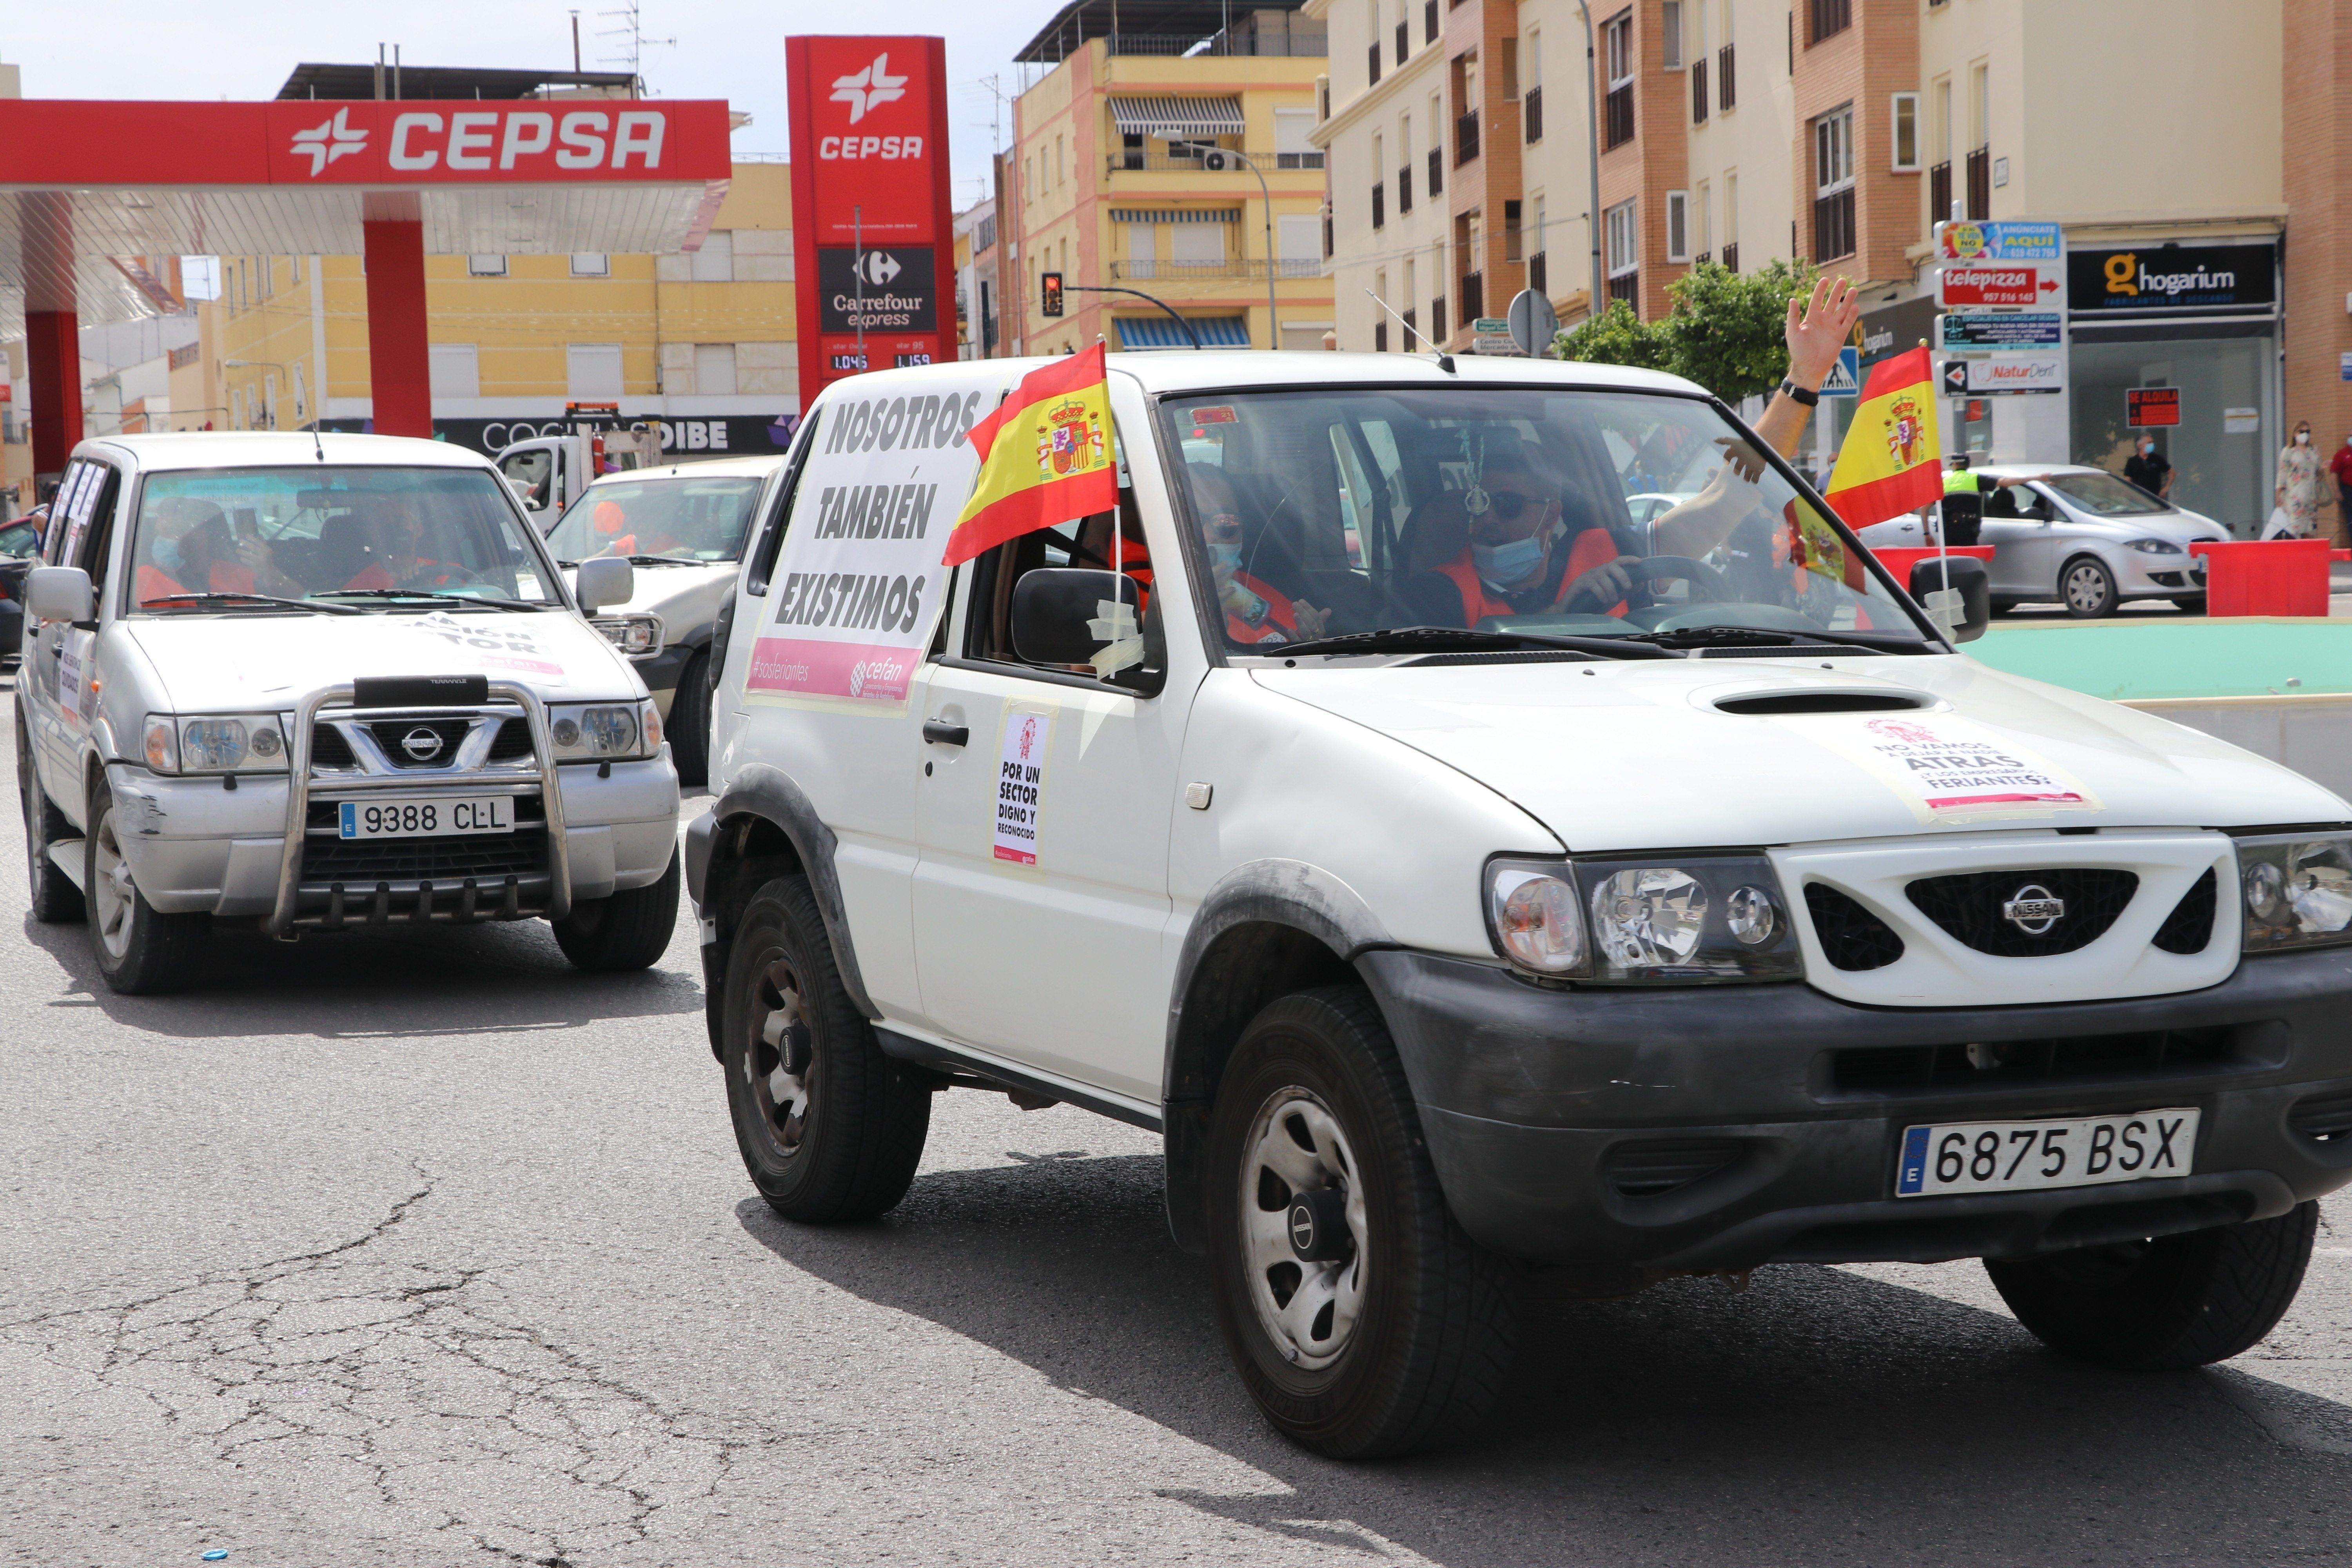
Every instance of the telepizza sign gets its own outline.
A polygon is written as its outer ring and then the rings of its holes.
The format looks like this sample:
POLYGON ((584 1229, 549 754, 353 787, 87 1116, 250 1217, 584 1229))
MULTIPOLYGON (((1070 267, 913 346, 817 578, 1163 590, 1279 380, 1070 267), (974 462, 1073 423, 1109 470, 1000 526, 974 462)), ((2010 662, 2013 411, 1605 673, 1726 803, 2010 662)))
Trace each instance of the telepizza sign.
POLYGON ((936 37, 794 37, 786 40, 802 400, 804 408, 830 381, 866 370, 952 361, 956 353, 952 311, 941 309, 939 289, 954 276, 943 40, 936 37))

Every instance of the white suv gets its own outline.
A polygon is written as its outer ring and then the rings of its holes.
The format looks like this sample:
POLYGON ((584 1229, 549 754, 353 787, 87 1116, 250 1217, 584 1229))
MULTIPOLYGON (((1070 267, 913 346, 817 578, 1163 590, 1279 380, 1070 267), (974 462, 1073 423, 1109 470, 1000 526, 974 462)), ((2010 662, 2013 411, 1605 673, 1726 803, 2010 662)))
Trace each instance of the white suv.
MULTIPOLYGON (((812 1222, 870 1216, 897 1204, 916 1173, 933 1091, 957 1084, 1084 1107, 1164 1134, 1171 1227, 1210 1261, 1224 1337, 1252 1394, 1282 1431, 1335 1456, 1398 1453, 1468 1428, 1506 1375, 1526 1266, 1550 1264, 1596 1294, 1772 1262, 1981 1258, 2022 1322, 2062 1352, 2114 1367, 2184 1367, 2238 1353, 2267 1333, 2296 1290, 2324 1194, 2352 1173, 2352 806, 2287 770, 2163 721, 1988 669, 1954 650, 1988 615, 1980 566, 1922 564, 1923 612, 1717 401, 1677 379, 1605 367, 1466 359, 1200 353, 1114 356, 1109 382, 1123 482, 1118 510, 1011 541, 949 574, 938 563, 977 462, 962 435, 1031 364, 986 362, 856 376, 816 400, 746 563, 715 700, 711 809, 688 827, 688 881, 701 915, 710 1033, 751 1178, 780 1214, 812 1222), (1673 503, 1637 521, 1633 477, 1673 503)), ((1050 472, 1072 405, 1002 431, 1050 472)))

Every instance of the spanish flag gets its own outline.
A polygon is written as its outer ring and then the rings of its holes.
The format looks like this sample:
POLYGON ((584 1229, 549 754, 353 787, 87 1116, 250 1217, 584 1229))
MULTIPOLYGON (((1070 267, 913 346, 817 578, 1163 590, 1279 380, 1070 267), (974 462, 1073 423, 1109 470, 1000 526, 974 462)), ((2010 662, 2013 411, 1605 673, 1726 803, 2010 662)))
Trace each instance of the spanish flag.
POLYGON ((1117 476, 1104 346, 1099 342, 1085 353, 1065 357, 1028 374, 994 412, 973 427, 968 436, 982 459, 974 488, 947 540, 943 563, 951 566, 971 559, 1008 539, 1118 507, 1117 476))
POLYGON ((1925 345, 1882 361, 1873 368, 1838 456, 1825 498, 1849 527, 1866 527, 1937 501, 1944 491, 1929 350, 1925 345))

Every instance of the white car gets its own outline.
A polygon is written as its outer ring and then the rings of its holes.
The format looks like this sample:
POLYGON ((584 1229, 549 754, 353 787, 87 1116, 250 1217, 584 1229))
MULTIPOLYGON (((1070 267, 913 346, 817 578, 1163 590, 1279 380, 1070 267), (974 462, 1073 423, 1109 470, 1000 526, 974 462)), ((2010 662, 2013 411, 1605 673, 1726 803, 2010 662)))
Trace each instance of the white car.
MULTIPOLYGON (((100 973, 118 992, 168 991, 194 980, 215 921, 250 921, 285 941, 314 930, 546 917, 571 961, 588 969, 641 968, 659 958, 676 921, 677 789, 655 707, 629 662, 576 613, 553 564, 488 460, 446 443, 364 436, 225 433, 121 437, 83 442, 64 473, 47 560, 26 584, 31 631, 17 688, 16 740, 33 910, 44 921, 87 918, 100 973)), ((628 596, 631 567, 618 560, 583 569, 580 608, 628 596)))
POLYGON ((548 548, 567 573, 592 560, 619 557, 637 568, 634 593, 626 602, 601 609, 593 622, 627 652, 663 715, 681 784, 698 786, 707 776, 710 648, 719 616, 732 602, 745 539, 755 516, 765 515, 784 465, 783 454, 669 465, 603 477, 586 489, 547 534, 548 548))
MULTIPOLYGON (((2205 560, 2189 552, 2194 542, 2230 541, 2230 531, 2213 519, 2179 508, 2102 469, 2080 465, 1993 465, 1975 469, 1985 480, 1980 542, 1996 550, 1990 572, 1993 611, 2000 615, 2022 603, 2058 602, 2075 618, 2107 617, 2126 600, 2166 599, 2194 614, 2205 607, 2205 560), (2004 479, 2028 481, 1997 489, 1990 481, 2004 479)), ((1918 546, 1936 542, 1916 516, 1906 515, 1860 530, 1862 540, 1871 545, 1918 546)))
MULTIPOLYGON (((1692 499, 1636 527, 1612 453, 1756 441, 1697 386, 1651 372, 1520 360, 1207 353, 1110 356, 1119 508, 1011 539, 949 573, 939 563, 978 462, 962 433, 1040 362, 961 363, 854 376, 816 399, 791 458, 782 508, 749 552, 714 705, 713 806, 687 831, 716 1052, 746 1170, 773 1209, 802 1223, 866 1218, 892 1207, 914 1181, 934 1090, 961 1085, 1082 1107, 1163 1134, 1170 1226, 1208 1261, 1223 1336, 1259 1408, 1297 1441, 1340 1457, 1401 1452, 1467 1430, 1508 1376, 1523 1264, 1559 1264, 1596 1295, 1771 1262, 1981 1258, 2024 1325, 2065 1353, 2115 1367, 2182 1367, 2236 1354, 2266 1334, 2297 1289, 2323 1195, 2352 1174, 2352 805, 2284 768, 2164 721, 1984 668, 1952 646, 1986 624, 1981 566, 1955 566, 1944 633, 1780 466, 1696 475, 1692 499)), ((1107 436, 1080 402, 1048 399, 996 429, 1047 477, 1107 436)))

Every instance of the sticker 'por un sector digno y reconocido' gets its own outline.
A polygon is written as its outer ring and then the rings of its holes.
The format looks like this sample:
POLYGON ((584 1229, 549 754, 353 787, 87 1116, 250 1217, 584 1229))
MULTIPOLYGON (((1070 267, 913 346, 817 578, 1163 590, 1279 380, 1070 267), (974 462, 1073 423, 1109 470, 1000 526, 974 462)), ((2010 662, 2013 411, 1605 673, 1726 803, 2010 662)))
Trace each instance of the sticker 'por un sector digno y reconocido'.
POLYGON ((932 634, 950 574, 940 563, 948 533, 971 489, 980 461, 965 433, 1000 400, 1007 376, 1002 369, 976 371, 967 375, 925 378, 919 392, 899 387, 840 396, 824 406, 804 438, 811 442, 793 495, 789 526, 769 581, 766 615, 753 647, 745 688, 750 701, 819 704, 883 716, 903 711, 912 675, 932 634))
POLYGON ((1026 868, 1037 866, 1042 799, 1055 715, 1052 708, 1038 705, 1008 703, 1005 710, 993 817, 992 856, 995 860, 1026 868))
POLYGON ((1775 721, 1858 764, 1890 786, 1921 821, 1946 821, 2000 816, 2045 816, 2053 813, 2101 810, 2101 803, 2078 782, 2024 746, 1978 723, 1953 715, 1936 713, 1864 718, 1855 715, 1786 715, 1775 721))

